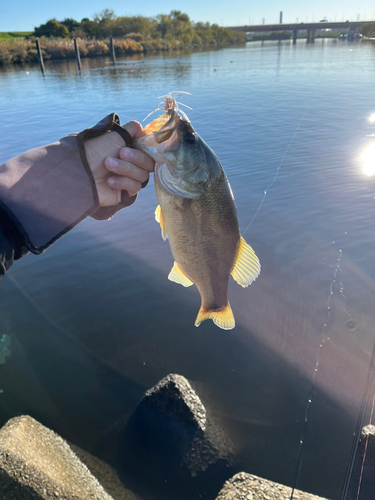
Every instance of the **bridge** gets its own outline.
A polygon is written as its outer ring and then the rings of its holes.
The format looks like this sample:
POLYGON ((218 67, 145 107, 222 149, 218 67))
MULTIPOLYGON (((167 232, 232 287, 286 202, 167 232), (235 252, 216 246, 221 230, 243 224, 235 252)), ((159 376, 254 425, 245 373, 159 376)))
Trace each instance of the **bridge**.
POLYGON ((315 36, 317 30, 339 30, 354 31, 364 24, 367 23, 375 23, 375 21, 361 21, 331 22, 323 21, 325 22, 299 23, 289 23, 285 24, 283 23, 266 25, 266 24, 259 25, 227 27, 229 29, 243 31, 247 33, 252 33, 286 31, 293 31, 293 42, 295 43, 298 31, 307 31, 307 42, 314 42, 315 36))

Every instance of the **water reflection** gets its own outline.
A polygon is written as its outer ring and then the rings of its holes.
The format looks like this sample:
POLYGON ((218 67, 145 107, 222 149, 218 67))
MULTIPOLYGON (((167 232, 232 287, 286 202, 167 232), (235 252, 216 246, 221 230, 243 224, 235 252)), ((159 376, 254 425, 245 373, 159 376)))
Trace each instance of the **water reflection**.
POLYGON ((373 143, 369 146, 368 146, 361 156, 360 159, 363 163, 362 168, 363 173, 369 177, 374 175, 375 173, 375 143, 373 143))
MULTIPOLYGON (((293 479, 307 402, 322 337, 327 334, 319 365, 299 484, 304 489, 332 498, 339 498, 373 342, 375 283, 373 252, 375 243, 369 213, 374 197, 350 161, 361 140, 374 130, 367 118, 373 90, 372 46, 358 43, 350 53, 346 44, 316 40, 315 44, 280 42, 256 42, 241 49, 126 58, 113 67, 110 59, 84 59, 81 79, 75 61, 47 62, 44 80, 37 65, 0 70, 0 112, 2 116, 1 160, 93 124, 111 111, 119 112, 122 120, 143 118, 158 104, 157 96, 172 90, 191 91, 191 122, 223 162, 235 196, 242 230, 247 228, 280 164, 280 173, 246 235, 261 259, 263 271, 253 288, 244 291, 232 283, 229 292, 239 326, 231 334, 219 332, 213 325, 192 326, 199 298, 194 290, 185 290, 166 280, 173 262, 153 217, 156 201, 151 182, 134 205, 105 224, 88 219, 55 244, 44 256, 21 259, 0 287, 0 332, 12 336, 12 359, 5 364, 4 395, 0 419, 26 410, 75 442, 78 436, 86 447, 111 444, 101 438, 113 422, 130 414, 143 391, 169 373, 179 373, 198 383, 211 409, 225 424, 238 449, 241 469, 289 484, 293 479), (341 248, 340 273, 336 271, 341 248), (354 61, 356 65, 355 83, 352 78, 354 61), (26 300, 28 293, 35 303, 26 300)), ((366 151, 366 162, 375 153, 366 151)))

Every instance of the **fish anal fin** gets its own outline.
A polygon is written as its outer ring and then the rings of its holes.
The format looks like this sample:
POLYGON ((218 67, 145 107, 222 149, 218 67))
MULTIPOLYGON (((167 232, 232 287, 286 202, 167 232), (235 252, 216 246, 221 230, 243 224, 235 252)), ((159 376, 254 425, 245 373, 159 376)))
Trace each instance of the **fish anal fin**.
POLYGON ((195 326, 199 326, 204 320, 212 319, 215 325, 225 330, 232 330, 235 326, 235 320, 229 303, 228 301, 226 306, 219 310, 205 310, 202 305, 195 322, 195 326))
POLYGON ((160 205, 158 205, 155 211, 155 220, 160 224, 161 230, 161 234, 164 241, 168 238, 167 233, 166 224, 164 216, 162 211, 160 205))
POLYGON ((231 274, 235 281, 243 287, 247 287, 258 277, 261 268, 259 260, 251 246, 247 244, 245 240, 240 236, 237 252, 236 258, 232 269, 231 274))
POLYGON ((169 274, 168 277, 169 280, 180 284, 185 287, 188 287, 194 284, 193 283, 189 278, 188 279, 185 275, 181 270, 177 263, 175 261, 172 269, 169 274))

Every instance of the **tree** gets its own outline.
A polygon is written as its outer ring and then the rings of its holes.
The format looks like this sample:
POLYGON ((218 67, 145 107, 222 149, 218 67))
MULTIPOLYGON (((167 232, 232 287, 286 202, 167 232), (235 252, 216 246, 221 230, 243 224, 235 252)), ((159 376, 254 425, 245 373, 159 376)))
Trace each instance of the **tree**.
POLYGON ((231 35, 229 30, 218 26, 217 24, 212 24, 211 28, 212 32, 217 44, 221 44, 229 42, 231 38, 231 35))
POLYGON ((97 26, 97 31, 96 38, 105 38, 112 35, 113 30, 115 21, 116 21, 116 17, 113 10, 108 9, 104 9, 103 11, 99 13, 94 15, 94 21, 97 26))
POLYGON ((65 18, 64 21, 61 21, 61 24, 65 25, 71 34, 75 29, 79 29, 80 27, 80 23, 75 20, 71 18, 65 18))
POLYGON ((96 38, 98 34, 98 26, 96 22, 92 21, 87 18, 83 18, 80 24, 81 28, 86 34, 89 38, 96 38))
POLYGON ((375 23, 364 23, 358 30, 358 32, 367 37, 375 37, 375 23))
POLYGON ((145 37, 152 37, 157 30, 158 24, 156 20, 152 18, 148 18, 141 16, 135 16, 133 17, 118 17, 113 21, 112 30, 112 35, 115 37, 122 37, 130 33, 138 33, 145 37))
POLYGON ((105 9, 102 11, 94 15, 94 21, 98 23, 104 22, 109 20, 110 21, 115 20, 116 18, 116 16, 113 10, 109 9, 105 9))
POLYGON ((59 22, 55 19, 51 19, 45 24, 40 25, 39 27, 35 28, 33 35, 37 37, 45 36, 48 37, 60 37, 64 38, 69 36, 69 31, 67 27, 63 24, 59 22))

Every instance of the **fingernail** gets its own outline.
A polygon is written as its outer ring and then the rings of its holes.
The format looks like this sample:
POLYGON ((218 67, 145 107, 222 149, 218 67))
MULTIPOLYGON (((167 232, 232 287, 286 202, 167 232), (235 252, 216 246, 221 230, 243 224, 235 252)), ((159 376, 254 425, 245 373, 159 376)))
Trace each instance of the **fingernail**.
POLYGON ((116 184, 116 180, 113 178, 108 178, 108 180, 107 181, 110 186, 115 186, 116 184))
POLYGON ((120 154, 123 159, 128 159, 133 157, 133 153, 132 149, 128 148, 123 148, 120 154))
POLYGON ((114 169, 118 167, 118 161, 113 158, 109 158, 111 157, 107 158, 107 164, 109 168, 113 168, 114 169))

